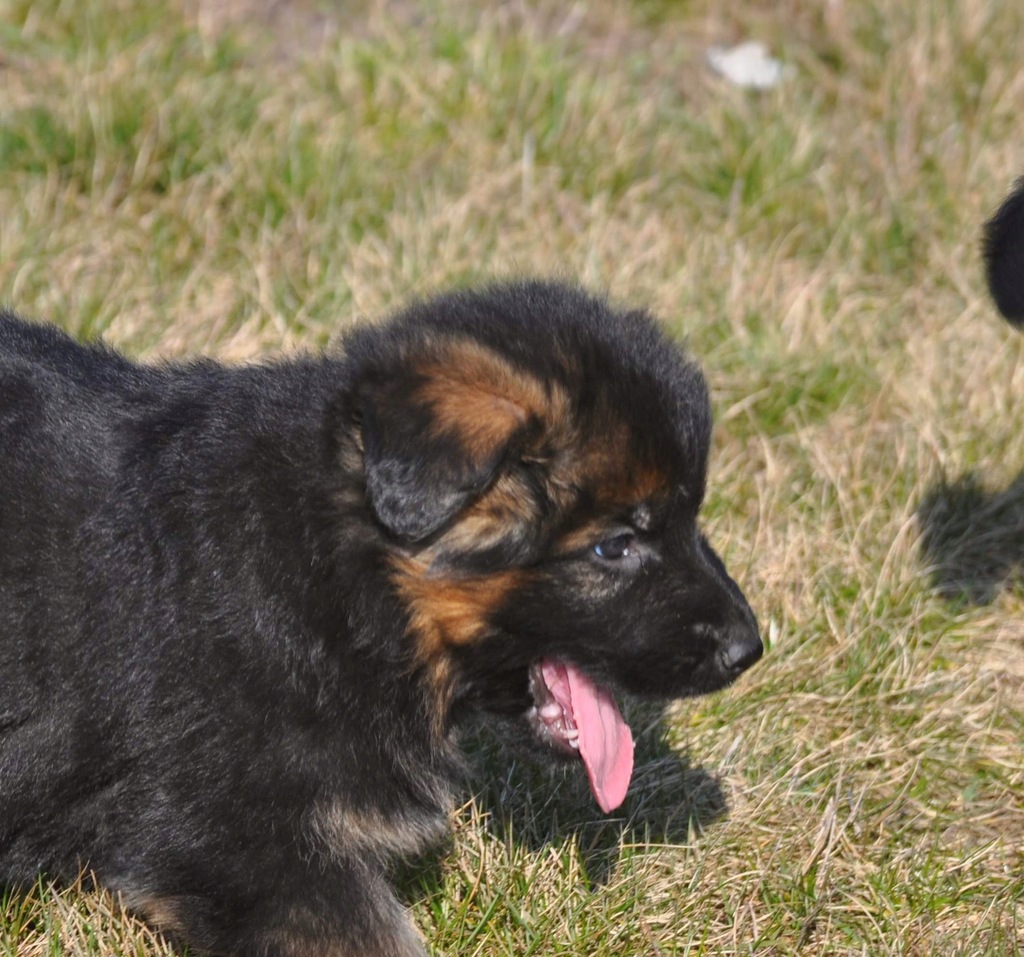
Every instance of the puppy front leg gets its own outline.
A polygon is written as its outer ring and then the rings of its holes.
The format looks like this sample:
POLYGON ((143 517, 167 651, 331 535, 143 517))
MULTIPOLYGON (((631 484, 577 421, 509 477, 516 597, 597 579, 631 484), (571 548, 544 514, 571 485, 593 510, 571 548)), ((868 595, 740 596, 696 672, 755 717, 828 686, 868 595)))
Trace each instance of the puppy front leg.
POLYGON ((207 900, 183 895, 150 896, 133 907, 174 941, 186 944, 195 952, 216 957, 427 957, 427 952, 408 915, 382 876, 366 865, 356 862, 344 865, 333 863, 321 870, 313 865, 297 881, 293 875, 266 876, 267 882, 277 884, 259 896, 258 902, 241 907, 229 894, 215 904, 207 900))
POLYGON ((382 877, 363 868, 353 868, 344 879, 338 874, 322 875, 334 885, 330 890, 321 884, 303 900, 279 901, 263 926, 243 952, 244 957, 386 957, 427 957, 427 952, 406 911, 382 877))

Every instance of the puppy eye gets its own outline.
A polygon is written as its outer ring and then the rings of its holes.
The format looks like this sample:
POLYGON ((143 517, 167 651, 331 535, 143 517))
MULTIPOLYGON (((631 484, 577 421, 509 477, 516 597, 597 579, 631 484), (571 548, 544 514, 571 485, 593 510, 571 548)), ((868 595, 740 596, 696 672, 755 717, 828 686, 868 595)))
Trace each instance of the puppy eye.
POLYGON ((636 540, 634 535, 626 533, 614 537, 601 542, 594 546, 594 552, 598 557, 608 560, 617 560, 629 557, 634 551, 636 540))

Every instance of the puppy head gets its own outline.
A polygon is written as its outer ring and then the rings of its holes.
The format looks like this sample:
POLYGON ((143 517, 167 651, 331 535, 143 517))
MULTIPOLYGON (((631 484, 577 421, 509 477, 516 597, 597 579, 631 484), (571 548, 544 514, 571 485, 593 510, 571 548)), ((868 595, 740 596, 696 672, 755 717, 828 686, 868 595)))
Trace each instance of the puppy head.
POLYGON ((728 684, 762 654, 756 623, 746 601, 698 529, 710 434, 710 411, 704 378, 645 314, 616 311, 575 289, 555 284, 521 284, 434 299, 355 339, 349 351, 357 373, 365 496, 386 543, 395 586, 408 611, 410 638, 435 687, 439 714, 446 718, 474 710, 515 717, 554 753, 583 759, 599 802, 607 810, 621 802, 631 769, 632 741, 614 700, 615 689, 665 699, 710 692, 728 684))
POLYGON ((1024 177, 1016 182, 1011 193, 992 217, 986 224, 984 232, 983 252, 989 289, 997 307, 1003 316, 1018 327, 1024 326, 1024 177))

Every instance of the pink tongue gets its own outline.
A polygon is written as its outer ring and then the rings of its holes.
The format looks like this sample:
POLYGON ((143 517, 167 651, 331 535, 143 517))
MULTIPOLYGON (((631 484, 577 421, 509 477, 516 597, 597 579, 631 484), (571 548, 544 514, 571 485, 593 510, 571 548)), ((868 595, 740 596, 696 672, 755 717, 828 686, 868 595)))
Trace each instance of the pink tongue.
POLYGON ((544 661, 541 666, 545 683, 558 703, 572 718, 579 733, 579 749, 596 801, 606 814, 618 807, 625 798, 632 772, 634 748, 630 729, 624 721, 610 692, 594 683, 569 663, 544 661))

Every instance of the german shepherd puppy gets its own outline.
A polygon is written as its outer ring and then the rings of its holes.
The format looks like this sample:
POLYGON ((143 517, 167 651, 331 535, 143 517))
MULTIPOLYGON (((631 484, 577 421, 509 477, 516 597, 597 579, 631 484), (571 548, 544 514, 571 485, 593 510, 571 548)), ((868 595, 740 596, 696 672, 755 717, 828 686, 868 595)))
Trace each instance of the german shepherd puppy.
POLYGON ((423 957, 424 947, 383 877, 389 858, 417 853, 443 834, 459 764, 458 731, 475 714, 517 723, 555 758, 582 763, 598 804, 607 812, 623 801, 632 768, 632 738, 615 702, 615 690, 664 700, 709 692, 729 684, 763 653, 754 615, 698 527, 712 423, 702 374, 642 311, 621 311, 566 284, 522 282, 442 296, 350 333, 341 354, 234 368, 207 361, 141 367, 102 346, 78 344, 54 328, 0 315, 0 881, 75 878, 84 867, 170 937, 206 954, 423 957))
POLYGON ((997 307, 1004 317, 1018 328, 1024 328, 1024 177, 1017 180, 1010 194, 985 226, 983 248, 989 290, 997 307))

